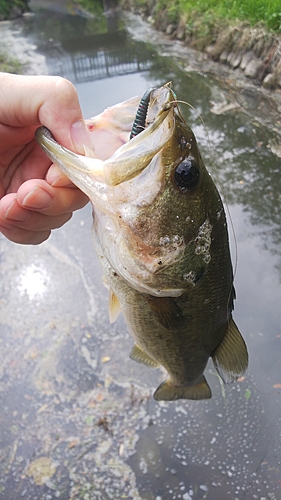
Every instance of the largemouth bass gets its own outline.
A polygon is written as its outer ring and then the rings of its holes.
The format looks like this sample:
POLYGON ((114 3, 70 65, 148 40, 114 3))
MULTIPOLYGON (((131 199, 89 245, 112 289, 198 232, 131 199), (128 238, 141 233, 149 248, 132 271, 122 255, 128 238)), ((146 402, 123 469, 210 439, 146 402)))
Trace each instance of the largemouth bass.
POLYGON ((173 91, 168 86, 146 92, 145 99, 134 98, 107 109, 98 116, 86 121, 93 146, 85 148, 85 156, 73 153, 57 143, 49 130, 41 126, 36 133, 37 140, 45 152, 78 187, 88 195, 93 204, 93 227, 95 246, 110 292, 109 313, 112 322, 122 310, 129 330, 135 341, 130 357, 150 367, 164 366, 169 376, 154 393, 155 400, 202 399, 211 398, 211 391, 203 373, 210 356, 222 380, 226 383, 234 381, 245 372, 248 362, 247 348, 232 317, 235 295, 226 221, 223 205, 216 187, 203 162, 193 133, 182 117, 173 91))

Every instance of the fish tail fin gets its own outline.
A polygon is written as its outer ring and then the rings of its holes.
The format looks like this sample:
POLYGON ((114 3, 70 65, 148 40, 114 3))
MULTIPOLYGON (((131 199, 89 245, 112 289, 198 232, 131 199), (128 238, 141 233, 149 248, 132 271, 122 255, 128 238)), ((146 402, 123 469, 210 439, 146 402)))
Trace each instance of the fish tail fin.
POLYGON ((179 399, 186 399, 197 400, 208 399, 212 396, 210 388, 204 376, 202 375, 199 380, 197 384, 193 385, 185 386, 177 386, 173 384, 169 379, 165 381, 158 387, 153 396, 155 400, 160 401, 160 400, 167 401, 171 401, 179 399))
POLYGON ((213 353, 212 358, 216 369, 222 379, 226 384, 234 381, 243 375, 247 368, 248 364, 248 354, 246 345, 243 338, 238 329, 233 319, 231 318, 226 334, 222 341, 213 353))

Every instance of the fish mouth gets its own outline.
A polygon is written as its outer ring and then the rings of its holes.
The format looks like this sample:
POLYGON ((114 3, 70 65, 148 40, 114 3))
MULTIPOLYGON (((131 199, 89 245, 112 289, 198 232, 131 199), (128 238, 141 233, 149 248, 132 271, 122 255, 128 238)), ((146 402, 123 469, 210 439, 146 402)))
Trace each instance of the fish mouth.
MULTIPOLYGON (((109 159, 104 162, 104 172, 105 180, 108 185, 115 186, 134 178, 138 176, 150 163, 150 162, 163 147, 173 134, 175 125, 174 118, 174 105, 175 99, 173 91, 167 87, 163 87, 159 89, 149 89, 149 98, 147 118, 148 125, 146 127, 144 122, 144 129, 133 136, 133 131, 136 121, 136 117, 132 126, 130 139, 125 145, 117 150, 109 159)), ((136 113, 137 116, 139 107, 136 113)))
MULTIPOLYGON (((85 147, 85 156, 73 152, 56 142, 51 132, 45 127, 38 128, 35 135, 37 141, 47 155, 53 162, 58 164, 63 173, 76 185, 89 196, 95 204, 94 196, 96 189, 95 181, 103 182, 109 186, 116 186, 136 177, 147 167, 152 159, 163 147, 173 134, 174 128, 174 107, 175 97, 173 92, 168 86, 150 91, 150 99, 147 119, 148 125, 139 133, 120 147, 105 161, 95 157, 95 153, 85 147)), ((120 134, 122 131, 122 122, 119 126, 120 134)), ((138 112, 136 106, 134 114, 138 112)), ((132 120, 131 129, 134 125, 132 120)))

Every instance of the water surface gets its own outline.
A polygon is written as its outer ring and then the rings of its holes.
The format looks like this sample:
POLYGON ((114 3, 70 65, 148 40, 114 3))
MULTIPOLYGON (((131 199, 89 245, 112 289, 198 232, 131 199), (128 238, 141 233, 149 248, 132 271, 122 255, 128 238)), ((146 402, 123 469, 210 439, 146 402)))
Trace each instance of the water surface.
POLYGON ((128 333, 122 317, 110 326, 107 314, 107 294, 91 240, 91 211, 89 205, 75 214, 67 225, 53 233, 48 241, 37 247, 17 246, 1 237, 0 395, 1 399, 0 428, 0 499, 116 499, 170 500, 281 499, 281 328, 280 315, 281 293, 280 199, 281 195, 280 159, 271 151, 279 145, 278 123, 271 124, 269 113, 265 117, 266 97, 249 87, 240 97, 201 65, 200 71, 181 69, 187 64, 169 55, 170 42, 159 53, 158 46, 136 40, 137 24, 101 14, 91 17, 63 2, 32 2, 34 15, 24 21, 23 32, 45 58, 49 74, 59 74, 70 79, 76 86, 85 117, 93 116, 108 106, 170 81, 180 100, 188 101, 194 109, 182 105, 182 112, 195 133, 204 159, 227 203, 235 234, 230 230, 237 296, 234 317, 248 345, 250 361, 246 379, 228 387, 222 385, 211 363, 205 371, 214 396, 208 401, 183 401, 156 404, 151 395, 165 375, 159 370, 150 370, 131 361, 128 356, 133 342, 128 333), (229 111, 222 112, 227 103, 235 103, 229 111))

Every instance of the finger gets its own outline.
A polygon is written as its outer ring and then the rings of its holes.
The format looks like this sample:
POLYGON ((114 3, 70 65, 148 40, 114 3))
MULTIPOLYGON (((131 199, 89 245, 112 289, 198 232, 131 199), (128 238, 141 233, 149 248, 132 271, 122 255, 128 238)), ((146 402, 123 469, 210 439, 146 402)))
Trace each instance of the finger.
POLYGON ((70 180, 60 169, 57 165, 53 163, 49 168, 45 177, 45 179, 49 185, 50 185, 54 187, 72 187, 72 188, 76 187, 70 180))
POLYGON ((18 205, 17 200, 14 200, 9 207, 5 214, 4 218, 0 219, 0 226, 6 230, 13 230, 13 228, 17 228, 25 230, 28 232, 35 232, 48 231, 59 228, 67 222, 69 221, 72 216, 72 212, 70 212, 55 216, 51 216, 30 210, 24 209, 18 205))
MULTIPOLYGON (((17 200, 20 207, 30 210, 39 211, 46 215, 54 216, 70 212, 72 212, 85 206, 89 200, 85 194, 71 184, 72 187, 54 187, 49 185, 46 181, 39 179, 35 179, 24 182, 19 188, 17 194, 17 200)), ((70 182, 66 177, 64 182, 70 182)))
POLYGON ((70 149, 83 153, 82 143, 90 144, 87 130, 84 124, 83 118, 76 90, 72 83, 62 77, 14 75, 1 73, 0 76, 0 100, 5 103, 5 110, 9 109, 9 113, 0 110, 0 121, 3 125, 3 131, 1 128, 1 137, 5 136, 5 125, 7 138, 10 133, 12 127, 29 127, 30 139, 34 132, 34 129, 42 124, 51 130, 57 140, 70 149), (73 130, 72 126, 74 126, 74 134, 77 142, 73 141, 72 134, 73 130))
POLYGON ((52 229, 59 228, 70 219, 74 210, 81 208, 88 202, 88 198, 77 188, 54 188, 44 181, 39 180, 35 181, 28 181, 22 185, 19 191, 19 195, 16 193, 9 193, 0 200, 0 231, 9 239, 14 242, 19 243, 36 244, 41 242, 48 238, 52 229), (46 195, 48 199, 49 194, 44 188, 50 191, 53 195, 53 202, 46 208, 38 208, 38 204, 42 207, 43 200, 46 206, 46 195), (32 209, 23 207, 18 201, 18 196, 27 199, 33 207, 32 209), (43 190, 41 186, 36 186, 36 182, 43 185, 43 190), (29 191, 30 185, 35 187, 29 191), (26 231, 26 238, 23 232, 26 231), (25 197, 25 190, 27 194, 25 197), (41 233, 36 235, 34 233, 41 233))
POLYGON ((70 211, 59 214, 51 215, 42 214, 42 213, 27 209, 19 205, 15 194, 13 193, 7 195, 0 200, 0 225, 3 233, 3 229, 10 232, 15 228, 19 228, 31 232, 49 231, 60 227, 68 221, 72 217, 72 212, 70 211))
POLYGON ((22 229, 15 226, 11 226, 7 227, 3 227, 0 219, 0 231, 6 238, 15 243, 22 244, 30 244, 34 245, 39 244, 48 239, 50 235, 51 231, 50 230, 42 231, 37 232, 32 230, 28 231, 26 229, 22 229))
POLYGON ((65 176, 56 164, 52 164, 48 170, 45 179, 48 183, 50 185, 54 187, 74 187, 74 184, 69 180, 67 176, 65 176))

